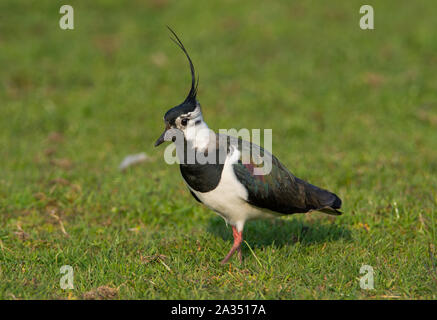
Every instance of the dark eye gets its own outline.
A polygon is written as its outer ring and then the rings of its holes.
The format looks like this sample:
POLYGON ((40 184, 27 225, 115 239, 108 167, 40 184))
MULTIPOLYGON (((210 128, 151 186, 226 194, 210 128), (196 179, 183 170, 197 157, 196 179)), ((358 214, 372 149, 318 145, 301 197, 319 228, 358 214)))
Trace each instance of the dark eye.
POLYGON ((185 118, 181 120, 181 124, 184 126, 186 126, 188 121, 189 120, 185 118))

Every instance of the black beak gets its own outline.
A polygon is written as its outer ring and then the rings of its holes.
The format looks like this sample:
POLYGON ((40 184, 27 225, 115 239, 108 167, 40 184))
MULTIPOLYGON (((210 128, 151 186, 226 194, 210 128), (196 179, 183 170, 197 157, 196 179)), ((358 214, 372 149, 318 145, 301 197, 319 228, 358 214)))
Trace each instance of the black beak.
POLYGON ((157 140, 154 145, 156 147, 160 145, 165 141, 164 138, 165 134, 167 130, 166 128, 163 133, 161 135, 157 140))
POLYGON ((165 142, 165 135, 168 129, 170 129, 170 127, 167 123, 166 126, 166 127, 164 131, 161 135, 157 140, 154 145, 156 147, 160 145, 164 142, 165 142))

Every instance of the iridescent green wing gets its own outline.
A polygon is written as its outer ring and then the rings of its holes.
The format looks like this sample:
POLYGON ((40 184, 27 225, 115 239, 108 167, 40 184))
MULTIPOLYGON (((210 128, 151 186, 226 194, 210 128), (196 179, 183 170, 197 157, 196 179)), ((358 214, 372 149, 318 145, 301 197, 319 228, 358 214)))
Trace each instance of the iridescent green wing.
POLYGON ((249 142, 239 139, 237 142, 234 137, 233 146, 237 148, 241 152, 239 161, 233 165, 234 171, 237 178, 245 187, 248 192, 248 202, 255 206, 284 214, 301 213, 307 212, 313 210, 320 210, 335 211, 330 213, 338 214, 338 212, 332 208, 340 207, 341 201, 335 194, 310 184, 296 177, 287 170, 278 159, 262 148, 249 142), (271 170, 266 174, 257 174, 256 168, 268 167, 265 162, 271 159, 271 170), (264 162, 259 161, 264 155, 264 162), (247 157, 248 152, 251 156, 247 157))

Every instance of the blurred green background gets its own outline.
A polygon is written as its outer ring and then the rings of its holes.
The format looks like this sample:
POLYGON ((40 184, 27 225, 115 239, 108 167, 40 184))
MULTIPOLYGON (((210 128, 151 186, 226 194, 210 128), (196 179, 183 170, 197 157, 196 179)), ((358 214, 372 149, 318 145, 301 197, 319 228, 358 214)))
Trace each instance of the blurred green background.
POLYGON ((436 248, 437 148, 437 81, 436 2, 421 0, 412 2, 370 1, 375 11, 375 30, 359 29, 361 1, 174 1, 170 0, 130 1, 57 1, 3 0, 0 4, 0 299, 158 298, 305 299, 437 298, 436 248), (319 213, 298 215, 277 221, 257 221, 247 225, 244 264, 218 265, 231 243, 231 231, 218 216, 195 202, 184 185, 177 166, 168 166, 163 159, 164 148, 153 148, 153 143, 162 132, 164 112, 183 101, 191 85, 186 58, 170 40, 166 24, 172 27, 184 42, 200 76, 199 97, 205 119, 212 129, 226 128, 273 129, 273 152, 295 175, 337 193, 343 199, 344 215, 335 219, 319 213), (121 173, 117 167, 126 155, 145 151, 150 160, 121 173), (59 29, 59 8, 66 3, 74 8, 74 30, 59 29), (364 263, 375 268, 375 290, 360 289, 360 268, 364 263), (59 286, 61 265, 72 265, 75 271, 74 290, 62 290, 59 286))

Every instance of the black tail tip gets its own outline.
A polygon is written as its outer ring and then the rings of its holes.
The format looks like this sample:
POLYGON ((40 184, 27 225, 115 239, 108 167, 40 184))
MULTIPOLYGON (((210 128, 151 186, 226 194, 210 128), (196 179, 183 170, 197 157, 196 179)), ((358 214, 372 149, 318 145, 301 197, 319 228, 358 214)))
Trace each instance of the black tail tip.
POLYGON ((334 209, 340 209, 342 204, 342 201, 337 195, 333 194, 335 198, 335 199, 331 206, 334 209))

